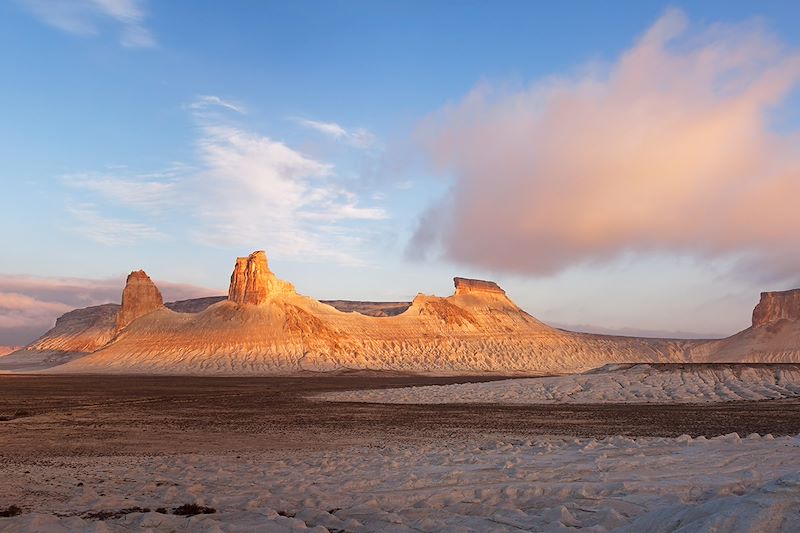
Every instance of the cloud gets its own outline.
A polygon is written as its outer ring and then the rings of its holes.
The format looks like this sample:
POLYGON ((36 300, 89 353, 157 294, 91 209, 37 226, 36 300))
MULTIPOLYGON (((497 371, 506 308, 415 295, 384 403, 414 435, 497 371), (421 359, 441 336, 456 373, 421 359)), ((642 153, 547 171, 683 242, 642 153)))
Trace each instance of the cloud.
POLYGON ((69 187, 94 193, 106 199, 125 206, 141 209, 147 211, 157 211, 174 204, 177 200, 176 195, 180 186, 180 175, 187 171, 180 165, 162 172, 128 176, 121 176, 115 173, 107 173, 91 172, 66 174, 61 177, 61 181, 69 187))
POLYGON ((195 168, 176 165, 162 172, 143 174, 116 172, 74 173, 62 176, 62 182, 72 188, 94 197, 109 210, 119 207, 128 208, 147 222, 123 220, 103 215, 92 203, 68 207, 68 212, 77 220, 76 230, 86 238, 107 245, 129 244, 168 237, 157 227, 158 215, 169 213, 190 220, 194 241, 217 246, 266 247, 271 255, 294 260, 325 259, 347 264, 359 263, 362 244, 375 230, 355 225, 359 223, 385 220, 389 215, 381 208, 361 205, 359 195, 348 188, 348 179, 340 178, 332 164, 316 160, 282 143, 251 129, 233 124, 226 115, 210 111, 215 108, 243 113, 243 107, 214 96, 202 96, 187 106, 198 126, 195 142, 199 161, 195 168))
POLYGON ((202 110, 211 107, 216 106, 242 114, 246 113, 245 107, 240 104, 231 102, 214 95, 201 95, 194 100, 188 107, 193 110, 202 110))
POLYGON ((100 214, 92 204, 82 204, 75 206, 68 206, 67 211, 77 220, 73 230, 85 238, 101 244, 110 246, 119 245, 128 245, 143 241, 164 239, 165 235, 155 228, 147 224, 122 220, 114 217, 110 217, 100 214))
POLYGON ((92 36, 97 35, 102 24, 111 21, 121 25, 120 45, 132 48, 148 48, 158 46, 155 38, 143 24, 146 16, 141 0, 19 0, 24 7, 43 23, 67 33, 82 36, 92 36))
POLYGON ((198 208, 195 213, 207 225, 195 235, 202 241, 217 244, 249 246, 260 242, 278 256, 301 259, 326 257, 343 262, 353 262, 353 234, 338 223, 357 220, 380 220, 388 217, 382 209, 359 206, 357 196, 337 183, 334 167, 307 157, 280 142, 250 131, 222 124, 206 124, 202 130, 203 134, 197 144, 205 170, 197 176, 192 187, 200 196, 194 200, 198 208), (214 198, 213 205, 203 199, 214 198))
POLYGON ((611 261, 625 253, 667 252, 705 258, 738 258, 743 272, 757 272, 774 279, 796 274, 800 265, 800 211, 796 206, 800 191, 800 131, 774 131, 770 122, 800 80, 800 57, 755 22, 731 26, 716 25, 691 32, 681 11, 669 10, 624 54, 608 65, 590 65, 573 75, 544 79, 516 91, 481 84, 462 100, 425 119, 417 135, 437 171, 454 178, 450 194, 424 213, 409 248, 413 254, 440 254, 451 260, 499 271, 548 275, 578 264, 611 261))
POLYGON ((141 26, 135 26, 129 25, 124 28, 121 35, 120 42, 121 45, 128 48, 151 48, 157 46, 157 42, 149 30, 141 26))
MULTIPOLYGON (((125 282, 125 276, 101 279, 65 278, 44 278, 28 276, 0 275, 0 346, 17 346, 27 344, 53 326, 57 317, 73 309, 106 303, 119 303, 125 282)), ((183 284, 155 281, 166 301, 180 300, 205 296, 216 295, 221 291, 183 284)))
POLYGON ((726 337, 730 334, 714 333, 701 333, 696 331, 640 328, 630 327, 608 327, 589 324, 574 324, 550 323, 551 326, 569 331, 581 332, 617 336, 654 338, 661 339, 717 339, 726 337))
POLYGON ((337 139, 343 138, 347 136, 347 131, 337 123, 329 123, 299 118, 295 121, 302 125, 334 138, 337 139))
POLYGON ((314 130, 338 141, 343 141, 352 146, 361 149, 367 149, 376 147, 376 138, 372 133, 363 128, 356 128, 352 130, 348 130, 336 123, 332 122, 324 122, 301 118, 294 118, 295 122, 307 128, 314 130))

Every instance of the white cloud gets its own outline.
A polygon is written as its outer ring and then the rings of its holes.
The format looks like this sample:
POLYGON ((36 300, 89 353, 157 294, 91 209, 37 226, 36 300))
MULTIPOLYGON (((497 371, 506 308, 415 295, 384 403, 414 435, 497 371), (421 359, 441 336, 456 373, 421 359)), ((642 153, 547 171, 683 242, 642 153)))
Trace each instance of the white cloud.
POLYGON ((195 200, 197 207, 196 214, 208 224, 196 235, 200 240, 217 244, 251 246, 261 242, 272 254, 297 259, 327 257, 344 262, 354 262, 353 240, 333 234, 321 235, 319 224, 331 224, 352 239, 354 233, 336 224, 356 220, 379 220, 388 217, 382 209, 359 207, 357 196, 337 184, 333 166, 310 159, 282 143, 261 135, 226 125, 206 125, 198 145, 205 169, 197 178, 195 185, 201 196, 195 200), (206 198, 214 198, 213 204, 205 204, 206 198))
POLYGON ((301 118, 294 118, 294 122, 323 134, 336 140, 343 141, 352 146, 357 148, 364 149, 374 148, 376 145, 376 138, 372 133, 363 128, 357 128, 349 131, 337 123, 333 122, 324 122, 301 118))
POLYGON ((157 42, 152 34, 145 27, 131 25, 124 28, 121 35, 120 42, 124 47, 131 48, 151 48, 157 46, 157 42))
POLYGON ((156 46, 157 42, 151 33, 144 25, 146 15, 141 0, 19 0, 24 6, 43 23, 65 32, 81 36, 97 35, 102 24, 112 21, 121 25, 120 45, 133 48, 147 48, 156 46))
POLYGON ((164 239, 165 235, 152 226, 143 223, 127 221, 112 217, 108 217, 100 214, 92 204, 82 204, 77 206, 71 206, 66 209, 76 219, 76 224, 72 229, 86 239, 108 246, 133 244, 143 241, 164 239))
POLYGON ((177 190, 180 186, 179 175, 186 170, 180 167, 177 167, 164 172, 129 176, 120 176, 116 174, 91 172, 87 173, 75 173, 62 176, 62 181, 69 187, 95 193, 118 204, 151 212, 158 211, 175 203, 177 190))
MULTIPOLYGON (((313 159, 279 141, 243 127, 232 125, 223 114, 210 112, 209 107, 220 107, 243 113, 243 107, 214 96, 202 96, 187 106, 198 124, 196 144, 199 161, 197 168, 176 167, 167 171, 141 175, 126 175, 122 170, 111 172, 74 173, 61 177, 66 185, 114 206, 126 207, 149 219, 180 216, 182 221, 190 221, 193 239, 206 244, 268 249, 271 255, 296 260, 324 258, 342 263, 359 263, 364 237, 369 238, 374 229, 364 225, 389 218, 382 208, 362 205, 359 196, 348 188, 348 179, 339 178, 333 165, 313 159)), ((84 237, 103 244, 114 245, 164 238, 163 232, 150 224, 103 217, 94 204, 67 208, 77 222, 76 230, 84 237)))
POLYGON ((120 21, 126 23, 138 23, 143 19, 144 15, 140 0, 93 0, 93 3, 101 10, 110 16, 115 18, 120 21))
POLYGON ((295 121, 304 126, 315 130, 319 132, 337 139, 347 137, 347 131, 337 123, 329 123, 299 118, 295 121))
POLYGON ((202 110, 214 106, 216 106, 231 110, 244 115, 246 112, 245 108, 240 104, 226 100, 214 95, 201 95, 196 98, 188 107, 193 110, 202 110))

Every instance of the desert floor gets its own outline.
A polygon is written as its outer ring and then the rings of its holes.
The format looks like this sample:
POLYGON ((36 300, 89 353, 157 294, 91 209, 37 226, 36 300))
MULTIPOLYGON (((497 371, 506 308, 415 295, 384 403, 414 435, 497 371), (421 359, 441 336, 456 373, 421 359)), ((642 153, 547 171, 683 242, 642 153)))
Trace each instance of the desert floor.
POLYGON ((493 378, 355 375, 334 377, 240 378, 4 375, 0 377, 0 512, 19 515, 0 519, 0 531, 126 531, 148 529, 159 531, 286 531, 312 529, 319 531, 551 531, 586 528, 592 531, 630 530, 703 531, 714 525, 720 531, 795 531, 800 523, 800 399, 690 404, 607 404, 511 405, 486 404, 402 405, 318 401, 307 397, 329 392, 485 381, 493 378), (174 509, 188 502, 215 508, 216 512, 188 517, 174 514, 174 509))

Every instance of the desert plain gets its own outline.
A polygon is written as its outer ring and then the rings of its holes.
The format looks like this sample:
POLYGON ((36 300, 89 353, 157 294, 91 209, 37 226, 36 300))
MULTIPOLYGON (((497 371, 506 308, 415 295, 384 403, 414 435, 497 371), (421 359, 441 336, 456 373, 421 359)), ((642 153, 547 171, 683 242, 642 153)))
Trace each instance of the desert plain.
POLYGON ((0 519, 2 531, 565 531, 583 527, 589 531, 646 530, 791 531, 797 525, 800 488, 797 468, 800 457, 800 398, 694 403, 619 403, 541 404, 453 403, 396 405, 347 401, 326 402, 326 395, 408 390, 470 382, 473 386, 502 384, 501 377, 430 377, 357 373, 351 375, 278 377, 78 376, 7 375, 0 377, 0 506, 4 512, 16 505, 19 515, 0 519), (188 503, 210 512, 189 516, 174 513, 188 503))

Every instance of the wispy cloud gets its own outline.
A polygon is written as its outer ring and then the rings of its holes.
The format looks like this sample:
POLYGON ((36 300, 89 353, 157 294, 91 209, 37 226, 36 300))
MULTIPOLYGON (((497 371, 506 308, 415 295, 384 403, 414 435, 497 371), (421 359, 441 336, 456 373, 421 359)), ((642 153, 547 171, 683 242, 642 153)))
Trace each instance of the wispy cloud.
POLYGON ((75 224, 72 229, 84 238, 107 246, 128 245, 144 241, 161 240, 165 238, 164 234, 155 228, 147 224, 129 221, 103 215, 91 204, 82 204, 74 206, 68 206, 67 211, 75 218, 75 224))
POLYGON ((102 211, 93 204, 70 206, 68 211, 76 221, 75 230, 88 239, 107 245, 127 244, 166 237, 153 221, 160 219, 152 215, 180 212, 192 225, 192 236, 196 241, 217 246, 266 247, 272 255, 297 260, 327 259, 345 263, 358 263, 364 236, 369 236, 373 231, 362 223, 388 219, 388 213, 380 207, 363 205, 360 196, 348 188, 351 180, 341 178, 332 164, 317 160, 259 132, 232 122, 230 113, 216 113, 213 108, 244 114, 244 107, 215 96, 201 96, 186 106, 198 125, 195 143, 199 160, 196 168, 177 166, 162 172, 136 175, 122 171, 75 173, 61 177, 64 184, 105 205, 102 211), (141 220, 131 221, 105 215, 109 208, 124 207, 141 216, 141 220))
POLYGON ((364 149, 374 148, 377 144, 375 136, 370 132, 363 128, 357 128, 349 130, 334 122, 324 122, 301 118, 291 119, 302 126, 316 131, 336 140, 345 142, 350 145, 357 148, 364 149))
POLYGON ((148 48, 157 46, 156 40, 152 34, 144 25, 146 14, 141 0, 19 0, 26 9, 45 24, 71 34, 82 36, 90 36, 97 35, 104 24, 113 22, 121 26, 120 32, 120 45, 132 48, 148 48))
POLYGON ((180 185, 180 176, 188 170, 180 166, 161 172, 128 176, 115 173, 104 173, 96 172, 67 174, 61 177, 62 182, 69 187, 94 193, 106 199, 121 205, 131 207, 150 212, 158 211, 168 206, 174 205, 180 185))
POLYGON ((202 110, 211 107, 221 107, 235 112, 241 114, 245 114, 246 110, 243 105, 226 100, 214 95, 201 95, 188 105, 189 108, 196 111, 202 110))
MULTIPOLYGON (((278 255, 298 259, 326 257, 345 262, 353 262, 355 254, 351 242, 330 233, 323 236, 318 225, 323 223, 336 225, 345 221, 385 219, 388 215, 380 208, 360 207, 358 196, 339 185, 333 165, 314 160, 280 142, 254 132, 222 124, 206 124, 197 146, 205 168, 196 178, 194 187, 203 197, 197 201, 196 215, 208 224, 196 236, 199 240, 216 244, 252 245, 259 242, 278 255), (214 198, 213 204, 207 203, 206 198, 214 198)), ((354 231, 344 232, 352 236, 354 231)))
POLYGON ((505 90, 482 84, 460 102, 426 119, 418 136, 438 171, 455 177, 449 196, 430 208, 421 220, 411 248, 416 252, 441 252, 449 259, 490 269, 547 275, 582 263, 611 261, 627 252, 685 254, 700 258, 728 258, 746 255, 748 267, 777 279, 797 273, 800 268, 800 214, 796 200, 800 195, 800 130, 774 132, 769 122, 788 94, 800 84, 800 53, 783 45, 756 22, 691 31, 684 13, 671 9, 610 66, 594 65, 575 74, 541 80, 521 90, 505 90))

